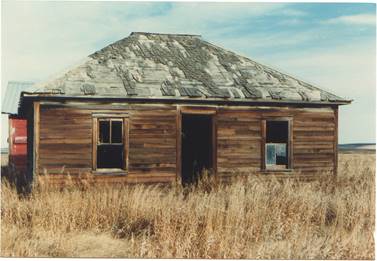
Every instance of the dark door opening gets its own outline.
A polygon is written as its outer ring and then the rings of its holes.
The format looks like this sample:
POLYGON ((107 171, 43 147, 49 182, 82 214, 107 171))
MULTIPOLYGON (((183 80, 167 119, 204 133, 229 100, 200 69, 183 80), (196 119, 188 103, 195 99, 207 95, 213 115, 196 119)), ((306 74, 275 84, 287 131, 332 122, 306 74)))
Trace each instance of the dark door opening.
POLYGON ((182 141, 181 161, 182 171, 182 183, 185 184, 196 182, 203 170, 211 170, 213 166, 213 153, 212 149, 213 137, 212 130, 213 126, 212 121, 212 117, 208 115, 182 114, 182 131, 181 135, 182 141))

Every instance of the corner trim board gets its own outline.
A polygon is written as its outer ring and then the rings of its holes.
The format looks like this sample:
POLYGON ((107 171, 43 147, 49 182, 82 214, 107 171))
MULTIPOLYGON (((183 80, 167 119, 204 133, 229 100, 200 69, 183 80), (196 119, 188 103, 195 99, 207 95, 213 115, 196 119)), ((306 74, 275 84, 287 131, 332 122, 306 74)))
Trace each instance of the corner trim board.
POLYGON ((338 107, 334 108, 335 123, 334 134, 334 175, 335 179, 337 177, 338 169, 338 126, 338 107))
POLYGON ((33 175, 35 176, 38 174, 39 170, 39 152, 40 132, 40 103, 36 101, 33 105, 33 116, 34 120, 33 123, 34 123, 33 127, 34 131, 33 140, 33 149, 34 147, 33 154, 33 163, 34 161, 33 175))

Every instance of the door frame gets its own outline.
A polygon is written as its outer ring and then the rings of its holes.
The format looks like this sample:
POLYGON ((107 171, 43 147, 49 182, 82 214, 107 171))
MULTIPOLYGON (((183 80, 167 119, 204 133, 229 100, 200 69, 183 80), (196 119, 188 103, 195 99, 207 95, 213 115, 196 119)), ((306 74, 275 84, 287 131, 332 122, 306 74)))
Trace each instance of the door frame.
POLYGON ((182 157, 181 153, 182 147, 182 139, 181 135, 182 131, 182 115, 185 114, 207 115, 211 116, 212 128, 212 167, 214 175, 217 176, 217 107, 201 106, 177 106, 176 123, 177 128, 176 139, 176 177, 177 179, 182 177, 182 157))

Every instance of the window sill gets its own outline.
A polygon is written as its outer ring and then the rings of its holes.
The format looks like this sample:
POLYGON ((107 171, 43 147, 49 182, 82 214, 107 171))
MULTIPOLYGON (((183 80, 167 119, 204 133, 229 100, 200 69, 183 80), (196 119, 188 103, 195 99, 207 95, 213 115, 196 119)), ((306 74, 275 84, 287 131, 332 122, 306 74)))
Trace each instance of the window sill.
POLYGON ((92 174, 97 175, 119 176, 123 176, 127 175, 128 171, 121 169, 98 169, 96 170, 92 170, 92 174))
POLYGON ((280 172, 291 173, 295 170, 291 169, 261 169, 261 172, 266 174, 271 173, 278 173, 280 172))

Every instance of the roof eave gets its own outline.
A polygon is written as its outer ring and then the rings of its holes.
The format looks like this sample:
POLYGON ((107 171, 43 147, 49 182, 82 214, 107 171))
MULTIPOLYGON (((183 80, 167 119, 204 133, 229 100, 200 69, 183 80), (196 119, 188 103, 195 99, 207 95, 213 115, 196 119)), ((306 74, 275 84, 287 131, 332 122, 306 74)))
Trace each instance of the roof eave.
POLYGON ((144 97, 126 96, 122 97, 114 96, 94 96, 89 95, 75 96, 58 95, 49 93, 40 93, 36 94, 34 93, 22 92, 21 96, 26 98, 27 97, 38 99, 48 99, 77 100, 81 99, 88 100, 102 100, 106 99, 113 100, 140 101, 145 101, 172 102, 176 102, 211 103, 236 104, 267 104, 286 104, 319 105, 346 105, 352 103, 353 100, 346 100, 324 101, 282 100, 278 100, 244 99, 240 99, 230 98, 226 99, 222 98, 196 98, 188 97, 190 98, 182 97, 144 97))

